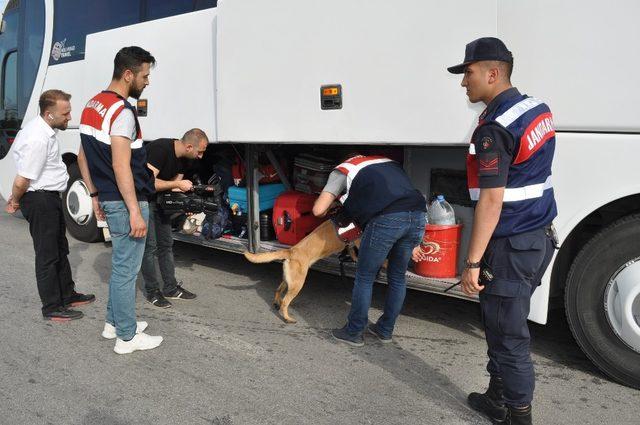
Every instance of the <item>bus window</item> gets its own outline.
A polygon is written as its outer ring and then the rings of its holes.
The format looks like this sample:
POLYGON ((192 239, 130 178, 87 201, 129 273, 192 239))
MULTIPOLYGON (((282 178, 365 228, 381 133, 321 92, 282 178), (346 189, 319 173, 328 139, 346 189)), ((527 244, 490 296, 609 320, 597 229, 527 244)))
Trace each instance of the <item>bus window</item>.
POLYGON ((2 85, 0 88, 2 93, 0 99, 1 106, 0 113, 0 159, 4 158, 8 152, 17 131, 20 127, 20 120, 18 119, 17 106, 17 52, 13 51, 6 55, 2 63, 1 72, 2 70, 2 85))
POLYGON ((4 158, 9 150, 12 141, 15 134, 20 127, 20 121, 18 120, 16 107, 17 89, 17 43, 19 8, 19 4, 16 0, 8 3, 3 16, 3 31, 0 35, 0 159, 4 158))
POLYGON ((190 12, 200 10, 216 7, 218 0, 148 0, 144 0, 144 20, 148 21, 168 17, 190 12))
POLYGON ((18 86, 18 95, 17 99, 19 116, 23 117, 27 108, 34 85, 42 54, 45 22, 44 15, 44 2, 40 1, 29 1, 23 2, 24 12, 23 27, 20 38, 23 45, 18 47, 19 52, 18 57, 20 71, 20 80, 18 86))
POLYGON ((194 0, 174 0, 170 1, 164 0, 146 0, 145 20, 148 21, 176 15, 191 12, 194 10, 194 0))
POLYGON ((2 109, 5 115, 3 120, 15 120, 17 117, 17 52, 13 51, 6 56, 3 62, 2 73, 3 77, 2 82, 2 109))
POLYGON ((217 0, 196 0, 195 3, 195 10, 201 10, 216 7, 217 5, 217 0))
POLYGON ((84 59, 86 35, 115 28, 126 26, 140 22, 140 2, 133 0, 113 0, 98 2, 83 0, 55 0, 54 26, 53 33, 53 43, 49 63, 51 65, 84 59))

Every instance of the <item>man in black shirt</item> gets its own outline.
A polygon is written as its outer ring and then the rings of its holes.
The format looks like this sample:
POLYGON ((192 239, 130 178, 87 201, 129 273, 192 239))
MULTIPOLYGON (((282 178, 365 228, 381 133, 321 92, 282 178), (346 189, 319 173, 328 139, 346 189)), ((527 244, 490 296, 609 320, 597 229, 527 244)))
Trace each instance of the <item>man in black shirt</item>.
MULTIPOLYGON (((171 303, 166 299, 195 299, 196 295, 185 289, 178 283, 175 277, 175 269, 172 249, 173 243, 170 218, 158 210, 155 196, 149 201, 149 225, 144 255, 141 268, 144 281, 147 301, 158 307, 165 308, 171 307, 171 303), (161 292, 155 262, 157 258, 161 277, 164 284, 161 292)), ((208 144, 208 139, 205 133, 199 129, 191 129, 185 133, 182 139, 159 139, 150 143, 146 146, 147 152, 147 166, 153 173, 155 177, 156 194, 167 191, 179 191, 186 192, 191 190, 193 186, 192 181, 183 179, 185 160, 201 159, 208 144)))

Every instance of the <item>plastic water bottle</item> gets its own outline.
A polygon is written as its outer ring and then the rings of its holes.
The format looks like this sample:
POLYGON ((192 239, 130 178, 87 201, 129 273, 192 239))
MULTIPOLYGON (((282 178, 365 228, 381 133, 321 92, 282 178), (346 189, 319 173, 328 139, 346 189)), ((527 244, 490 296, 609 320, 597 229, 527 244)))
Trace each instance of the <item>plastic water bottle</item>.
POLYGON ((428 209, 428 223, 436 225, 455 225, 455 215, 454 211, 452 207, 445 199, 443 195, 438 195, 436 199, 432 201, 428 209))

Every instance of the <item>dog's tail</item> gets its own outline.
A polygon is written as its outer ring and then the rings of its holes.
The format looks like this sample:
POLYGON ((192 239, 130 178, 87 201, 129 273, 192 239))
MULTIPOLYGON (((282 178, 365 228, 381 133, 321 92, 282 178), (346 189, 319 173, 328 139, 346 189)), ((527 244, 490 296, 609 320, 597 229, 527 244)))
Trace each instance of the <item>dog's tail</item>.
POLYGON ((244 256, 250 261, 254 263, 266 263, 271 262, 277 260, 286 260, 290 259, 290 253, 289 249, 280 250, 271 252, 259 253, 256 254, 248 252, 244 252, 244 256))

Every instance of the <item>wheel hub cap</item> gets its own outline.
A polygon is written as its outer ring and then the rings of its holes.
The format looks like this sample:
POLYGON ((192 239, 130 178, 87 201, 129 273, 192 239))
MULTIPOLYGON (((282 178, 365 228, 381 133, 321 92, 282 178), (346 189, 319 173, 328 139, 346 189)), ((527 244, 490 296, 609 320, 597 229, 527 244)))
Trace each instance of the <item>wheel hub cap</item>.
POLYGON ((90 198, 88 189, 82 180, 76 180, 69 189, 66 199, 66 206, 70 216, 78 225, 85 225, 89 222, 93 215, 93 210, 91 198, 90 198))
POLYGON ((612 277, 606 286, 604 299, 605 303, 605 314, 612 328, 617 335, 624 343, 640 354, 640 258, 636 258, 622 266, 612 277))

